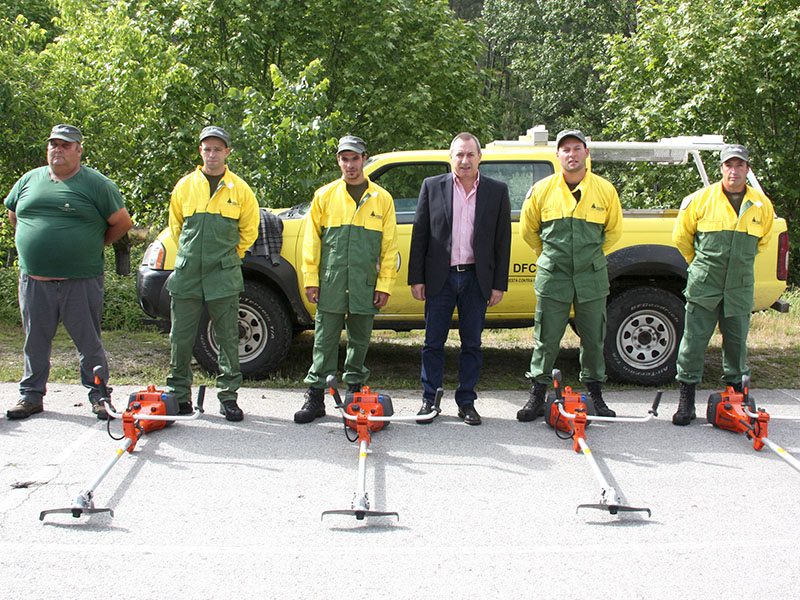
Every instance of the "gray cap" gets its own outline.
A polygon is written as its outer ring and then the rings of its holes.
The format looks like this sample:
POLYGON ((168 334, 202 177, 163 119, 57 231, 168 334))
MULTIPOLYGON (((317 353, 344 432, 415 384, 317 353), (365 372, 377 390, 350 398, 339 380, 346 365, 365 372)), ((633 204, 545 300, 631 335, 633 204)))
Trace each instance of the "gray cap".
POLYGON ((568 137, 572 137, 576 138, 582 142, 586 146, 587 143, 585 135, 580 130, 576 129, 566 129, 559 132, 556 137, 556 141, 557 149, 560 147, 562 140, 568 137))
POLYGON ((82 133, 77 127, 65 124, 58 124, 51 129, 49 139, 59 139, 64 141, 82 143, 82 133))
POLYGON ((346 151, 352 151, 363 155, 366 151, 366 144, 361 138, 354 136, 349 135, 339 138, 337 154, 346 151))
POLYGON ((720 162, 723 163, 732 158, 739 158, 744 161, 749 163, 749 154, 747 148, 741 145, 728 145, 721 150, 720 157, 720 162))
POLYGON ((199 139, 200 142, 209 137, 216 137, 221 139, 225 142, 226 146, 230 146, 230 136, 227 131, 220 127, 216 126, 207 126, 201 131, 199 139))

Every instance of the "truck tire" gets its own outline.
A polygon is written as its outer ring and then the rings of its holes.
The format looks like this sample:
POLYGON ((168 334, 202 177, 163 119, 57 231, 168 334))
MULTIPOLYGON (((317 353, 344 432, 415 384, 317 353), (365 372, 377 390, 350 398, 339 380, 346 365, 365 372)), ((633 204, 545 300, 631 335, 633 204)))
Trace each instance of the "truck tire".
MULTIPOLYGON (((244 379, 263 379, 276 369, 288 353, 292 337, 292 327, 289 313, 280 297, 268 287, 260 283, 245 280, 244 289, 240 296, 239 313, 239 348, 240 366, 244 379)), ((214 374, 218 372, 217 360, 218 350, 208 312, 204 311, 201 318, 193 354, 200 365, 210 373, 214 374)))
POLYGON ((637 287, 626 290, 610 299, 607 306, 607 331, 604 350, 607 374, 616 381, 652 386, 673 382, 676 372, 676 362, 679 345, 683 332, 685 308, 680 298, 668 291, 653 287, 637 287))

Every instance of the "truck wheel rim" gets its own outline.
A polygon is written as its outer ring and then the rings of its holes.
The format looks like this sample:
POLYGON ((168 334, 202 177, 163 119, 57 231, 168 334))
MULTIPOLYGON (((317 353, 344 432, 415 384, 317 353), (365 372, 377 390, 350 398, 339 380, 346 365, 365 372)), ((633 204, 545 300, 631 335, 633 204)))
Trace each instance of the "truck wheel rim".
POLYGON ((616 347, 624 362, 637 369, 644 370, 650 370, 658 367, 666 363, 672 354, 677 344, 677 337, 675 328, 672 322, 657 312, 643 310, 634 312, 623 321, 617 332, 616 339, 616 347))
MULTIPOLYGON (((238 313, 239 339, 239 355, 240 363, 248 362, 261 354, 268 342, 268 326, 260 314, 245 306, 240 305, 238 313)), ((213 352, 218 356, 219 348, 215 338, 212 324, 209 321, 208 336, 213 352)))

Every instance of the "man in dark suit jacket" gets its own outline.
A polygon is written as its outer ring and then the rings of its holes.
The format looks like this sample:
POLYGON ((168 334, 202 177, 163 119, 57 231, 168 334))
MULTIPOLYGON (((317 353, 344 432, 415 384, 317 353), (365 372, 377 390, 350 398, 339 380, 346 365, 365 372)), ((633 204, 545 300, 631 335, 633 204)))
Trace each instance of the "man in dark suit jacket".
POLYGON ((459 358, 459 385, 455 393, 459 416, 469 425, 478 425, 482 422, 474 406, 476 395, 474 389, 478 379, 482 362, 481 337, 487 308, 500 302, 507 288, 511 238, 509 193, 505 183, 480 175, 478 168, 481 158, 480 143, 474 135, 465 132, 457 135, 450 146, 451 173, 425 179, 422 185, 413 226, 409 258, 408 279, 414 298, 425 302, 426 333, 422 356, 423 403, 418 415, 430 414, 436 389, 442 385, 444 365, 444 345, 448 336, 454 309, 458 307, 461 348, 459 358))

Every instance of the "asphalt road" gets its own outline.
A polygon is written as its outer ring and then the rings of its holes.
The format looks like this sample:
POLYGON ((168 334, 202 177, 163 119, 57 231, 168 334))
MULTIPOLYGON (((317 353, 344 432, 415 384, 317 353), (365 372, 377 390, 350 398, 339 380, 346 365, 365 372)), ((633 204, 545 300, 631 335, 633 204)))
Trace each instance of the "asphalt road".
MULTIPOLYGON (((247 416, 241 424, 228 424, 218 413, 212 389, 203 418, 146 435, 131 454, 125 454, 96 489, 95 505, 114 508, 115 515, 38 517, 41 510, 69 506, 121 446, 92 415, 81 387, 51 384, 44 413, 23 421, 0 420, 0 597, 12 599, 130 598, 475 598, 709 598, 798 598, 800 474, 767 448, 757 453, 745 436, 713 428, 705 422, 705 400, 698 402, 699 419, 686 429, 670 423, 678 392, 665 393, 658 418, 646 423, 592 424, 586 437, 602 473, 628 505, 651 508, 652 515, 575 509, 578 504, 599 502, 601 489, 586 459, 541 422, 519 424, 514 417, 526 394, 482 391, 477 408, 485 419, 481 427, 468 427, 456 418, 452 395, 444 398, 442 415, 429 426, 395 423, 374 436, 367 466, 367 488, 373 509, 398 511, 400 520, 384 517, 369 519, 332 515, 321 520, 322 510, 349 508, 357 483, 357 446, 345 440, 340 419, 330 415, 307 426, 294 425, 291 417, 302 401, 302 390, 242 390, 240 403, 247 416)), ((800 417, 800 390, 754 390, 758 404, 774 415, 800 417)), ((607 393, 607 401, 621 415, 646 416, 653 391, 607 393)), ((769 437, 800 459, 800 421, 772 420, 769 437)), ((392 392, 397 414, 414 414, 418 406, 418 391, 392 392)), ((0 384, 6 408, 16 400, 15 384, 0 384)), ((114 398, 125 398, 135 388, 119 387, 114 398)))

